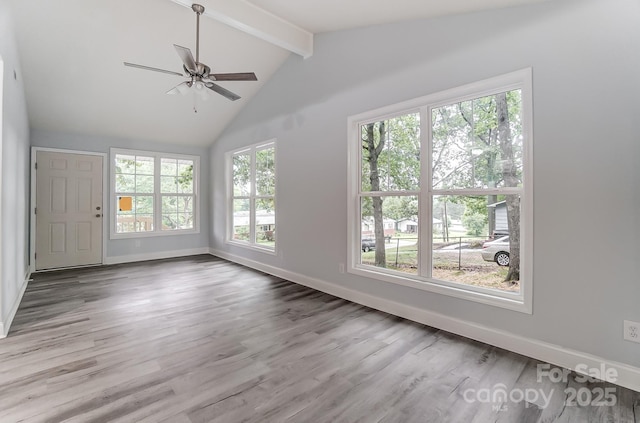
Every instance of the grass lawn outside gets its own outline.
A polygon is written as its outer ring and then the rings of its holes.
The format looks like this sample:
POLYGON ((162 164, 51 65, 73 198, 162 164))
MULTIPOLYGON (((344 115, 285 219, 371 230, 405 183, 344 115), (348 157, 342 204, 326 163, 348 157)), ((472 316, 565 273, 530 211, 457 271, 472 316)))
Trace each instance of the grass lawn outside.
MULTIPOLYGON (((446 249, 446 244, 434 244, 433 257, 433 268, 432 275, 434 279, 501 290, 502 291, 519 292, 519 283, 504 282, 509 267, 503 267, 494 262, 484 261, 481 255, 481 243, 468 238, 462 241, 470 246, 462 249, 446 249)), ((417 275, 418 270, 418 253, 416 244, 395 247, 393 239, 386 250, 386 258, 387 268, 417 275)), ((361 264, 374 265, 375 251, 361 252, 361 264)))

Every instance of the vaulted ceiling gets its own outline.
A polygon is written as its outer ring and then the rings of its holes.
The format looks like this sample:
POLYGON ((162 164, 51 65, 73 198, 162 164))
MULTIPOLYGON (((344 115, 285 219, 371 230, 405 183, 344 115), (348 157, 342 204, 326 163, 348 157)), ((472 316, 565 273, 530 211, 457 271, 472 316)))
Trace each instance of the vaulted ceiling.
POLYGON ((186 79, 179 76, 127 67, 122 62, 130 62, 183 73, 182 64, 173 44, 189 47, 195 55, 196 15, 190 8, 190 0, 11 0, 17 38, 31 127, 42 130, 96 135, 200 146, 210 145, 240 110, 291 54, 307 57, 313 55, 313 34, 392 22, 519 5, 550 0, 304 0, 199 0, 206 10, 200 24, 200 60, 217 73, 236 72, 256 72, 258 82, 225 81, 218 84, 242 96, 239 101, 231 101, 213 92, 205 102, 197 95, 167 95, 166 92, 186 79))

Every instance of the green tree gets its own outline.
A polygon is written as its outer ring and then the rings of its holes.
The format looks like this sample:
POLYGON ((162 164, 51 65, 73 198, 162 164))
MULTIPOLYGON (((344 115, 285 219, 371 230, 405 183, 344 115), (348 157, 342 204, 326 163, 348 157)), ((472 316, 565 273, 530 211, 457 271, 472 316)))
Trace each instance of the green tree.
POLYGON ((404 197, 386 197, 384 203, 385 214, 387 217, 397 221, 407 218, 413 219, 417 219, 418 213, 418 201, 416 197, 410 196, 404 197))
MULTIPOLYGON (((369 180, 371 191, 380 191, 380 178, 378 166, 378 160, 380 155, 384 148, 386 139, 386 121, 366 124, 363 129, 364 133, 363 146, 366 158, 369 164, 369 180)), ((375 265, 381 267, 386 267, 386 257, 383 221, 383 212, 382 208, 383 202, 383 198, 378 196, 371 197, 373 220, 374 218, 374 233, 376 246, 375 251, 375 265)))
MULTIPOLYGON (((164 226, 171 229, 190 227, 193 225, 193 196, 189 195, 177 196, 163 197, 163 210, 162 217, 164 226), (165 204, 168 209, 177 211, 177 214, 164 210, 165 204)), ((175 160, 163 159, 163 162, 168 162, 168 173, 176 173, 172 186, 168 184, 162 190, 164 194, 171 192, 189 194, 193 193, 194 168, 193 164, 187 164, 182 160, 175 160)), ((163 179, 170 179, 168 175, 163 175, 163 179)))
MULTIPOLYGON (((497 136, 497 123, 494 96, 488 96, 468 101, 465 108, 461 102, 459 106, 461 115, 469 127, 473 141, 470 157, 472 164, 472 181, 475 186, 484 186, 488 188, 496 188, 498 181, 498 172, 496 172, 496 164, 498 159, 497 136), (480 151, 479 155, 473 153, 480 151)), ((489 235, 493 234, 495 227, 495 208, 488 208, 482 213, 487 215, 488 230, 489 235)), ((485 206, 497 203, 497 199, 495 194, 488 194, 485 206)))
POLYGON ((467 230, 468 235, 477 236, 485 235, 488 222, 487 203, 485 197, 479 196, 449 196, 450 205, 449 209, 455 210, 457 215, 461 209, 462 211, 461 215, 459 215, 463 225, 467 230))
MULTIPOLYGON (((363 191, 379 192, 386 191, 400 192, 419 189, 420 169, 420 113, 410 113, 385 120, 366 124, 361 127, 361 132, 363 152, 362 175, 363 191)), ((375 266, 386 267, 385 238, 383 221, 385 217, 397 220, 401 218, 417 216, 417 201, 415 196, 389 196, 371 195, 362 199, 362 216, 372 216, 374 224, 374 233, 376 245, 375 266)))
MULTIPOLYGON (((506 187, 516 187, 520 183, 519 168, 513 146, 509 112, 509 105, 506 93, 496 94, 496 103, 498 123, 498 137, 502 154, 502 173, 506 187)), ((506 195, 505 200, 507 208, 507 217, 509 232, 509 242, 510 246, 509 259, 509 271, 504 280, 514 282, 519 280, 520 256, 520 199, 518 195, 506 195)))
POLYGON ((474 213, 465 214, 462 220, 463 224, 467 230, 468 235, 475 236, 480 236, 484 231, 486 227, 486 214, 474 213))
MULTIPOLYGON (((514 90, 508 92, 479 98, 433 109, 433 187, 439 189, 489 189, 501 187, 519 187, 522 180, 522 147, 521 90, 514 90)), ((507 218, 511 244, 510 248, 512 259, 506 280, 513 281, 519 280, 519 263, 520 225, 519 197, 513 195, 501 196, 491 193, 479 204, 477 197, 466 196, 452 197, 451 201, 465 205, 465 221, 472 226, 480 221, 476 215, 484 216, 491 235, 495 229, 495 209, 486 206, 497 203, 503 196, 507 206, 507 218)))
POLYGON ((261 149, 256 151, 256 195, 261 196, 271 196, 275 195, 275 147, 268 147, 270 148, 261 149))
POLYGON ((250 194, 250 172, 251 160, 249 154, 243 153, 245 154, 237 154, 233 156, 233 193, 234 197, 247 196, 250 194))

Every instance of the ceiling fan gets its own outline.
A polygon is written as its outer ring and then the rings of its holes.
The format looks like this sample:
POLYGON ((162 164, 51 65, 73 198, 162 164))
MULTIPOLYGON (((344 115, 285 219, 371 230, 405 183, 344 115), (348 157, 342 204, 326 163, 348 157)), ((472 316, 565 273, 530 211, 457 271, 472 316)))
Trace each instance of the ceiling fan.
POLYGON ((196 27, 196 53, 195 60, 190 49, 174 44, 175 48, 183 63, 184 74, 177 72, 132 63, 124 62, 125 66, 132 67, 164 73, 180 76, 187 77, 188 79, 167 92, 167 94, 181 94, 185 95, 195 90, 198 93, 206 100, 208 93, 207 89, 215 92, 233 101, 240 99, 241 97, 217 84, 213 81, 258 81, 254 72, 240 73, 210 73, 210 67, 204 64, 199 62, 199 38, 200 16, 206 9, 201 5, 197 4, 193 4, 191 8, 197 14, 196 27))

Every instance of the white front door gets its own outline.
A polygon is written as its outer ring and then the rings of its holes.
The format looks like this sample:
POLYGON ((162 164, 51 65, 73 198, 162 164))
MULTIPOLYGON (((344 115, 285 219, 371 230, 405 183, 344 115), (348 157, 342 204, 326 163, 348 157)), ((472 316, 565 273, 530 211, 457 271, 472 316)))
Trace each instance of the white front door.
POLYGON ((36 152, 36 251, 35 266, 36 270, 98 264, 102 263, 103 167, 103 160, 102 156, 40 151, 36 152))

